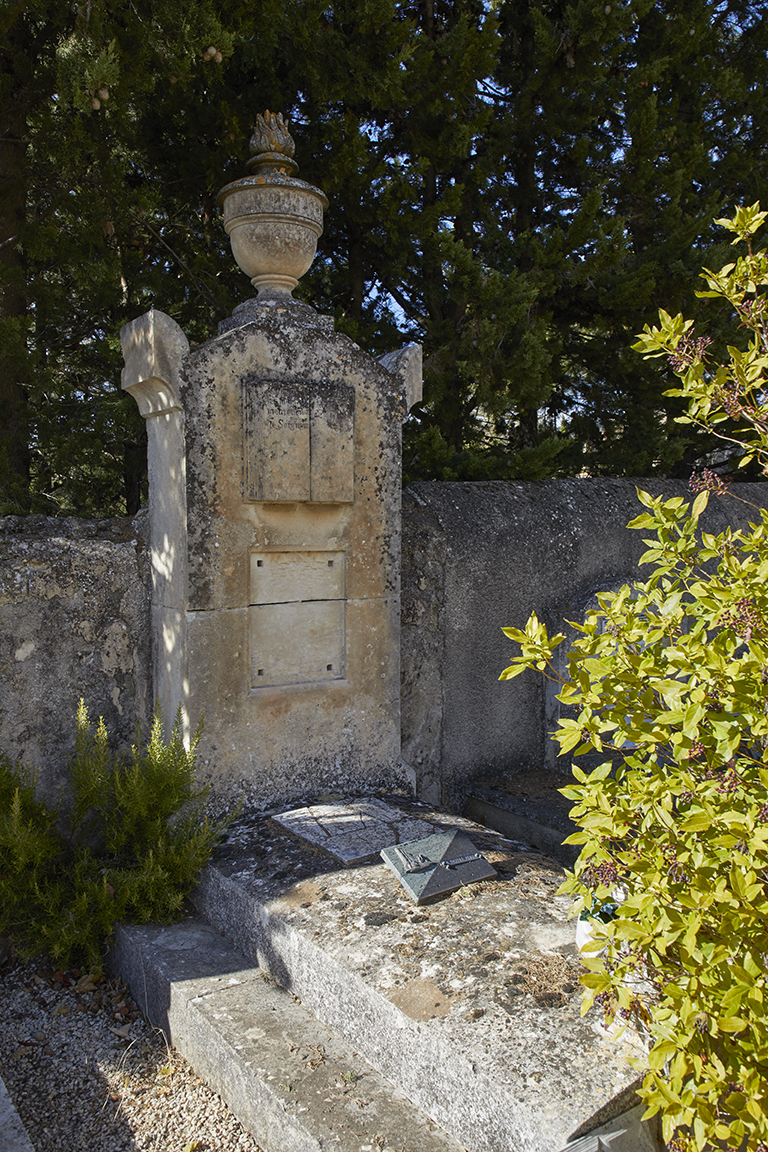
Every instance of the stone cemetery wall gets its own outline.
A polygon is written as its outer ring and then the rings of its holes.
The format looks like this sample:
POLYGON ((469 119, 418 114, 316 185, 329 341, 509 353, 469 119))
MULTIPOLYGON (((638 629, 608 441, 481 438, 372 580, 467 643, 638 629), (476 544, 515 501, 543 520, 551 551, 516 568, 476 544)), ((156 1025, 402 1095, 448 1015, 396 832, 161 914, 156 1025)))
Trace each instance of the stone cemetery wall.
POLYGON ((149 600, 148 573, 140 520, 89 521, 32 516, 0 518, 0 746, 12 757, 38 767, 41 793, 54 801, 65 780, 66 764, 74 746, 76 708, 82 696, 94 720, 101 715, 120 744, 131 744, 137 721, 145 723, 151 710, 149 600))
MULTIPOLYGON (((419 793, 432 801, 458 805, 466 785, 474 779, 527 770, 558 771, 557 747, 545 734, 555 728, 558 706, 554 690, 531 672, 501 683, 498 676, 520 649, 500 632, 503 626, 522 627, 533 610, 552 632, 567 631, 564 620, 580 618, 598 591, 613 589, 635 576, 645 534, 624 526, 642 511, 632 480, 571 479, 542 482, 415 483, 403 493, 402 613, 401 649, 403 758, 414 768, 419 793)), ((757 511, 733 500, 712 498, 701 520, 705 531, 721 531, 727 523, 744 524, 756 518, 757 511)), ((636 483, 655 494, 692 498, 686 482, 640 480, 636 483)), ((739 494, 755 504, 768 506, 768 484, 739 485, 739 494)))
MULTIPOLYGON (((557 765, 546 731, 554 727, 553 696, 535 676, 527 674, 507 683, 497 678, 517 649, 500 631, 504 625, 522 626, 534 608, 552 631, 582 614, 598 591, 615 587, 633 576, 645 535, 624 527, 639 511, 633 481, 577 479, 539 483, 416 483, 403 493, 402 625, 401 638, 403 759, 413 768, 419 793, 432 800, 458 804, 467 783, 485 776, 527 770, 556 771, 557 765)), ((101 715, 121 743, 130 744, 137 720, 147 723, 152 705, 149 605, 151 581, 142 534, 142 519, 98 522, 13 517, 0 520, 0 747, 38 767, 44 793, 55 796, 74 743, 74 714, 81 695, 94 718, 101 715)), ((755 518, 754 510, 732 500, 711 500, 704 518, 710 532, 755 518)), ((642 481, 647 490, 690 497, 685 483, 642 481)), ((746 485, 738 493, 768 508, 768 485, 746 485)))

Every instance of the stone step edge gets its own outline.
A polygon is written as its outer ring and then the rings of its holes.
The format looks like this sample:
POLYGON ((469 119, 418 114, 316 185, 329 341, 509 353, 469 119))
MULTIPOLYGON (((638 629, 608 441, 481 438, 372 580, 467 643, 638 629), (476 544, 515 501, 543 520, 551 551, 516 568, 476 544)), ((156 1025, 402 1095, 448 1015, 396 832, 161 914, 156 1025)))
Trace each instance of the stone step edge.
MULTIPOLYGON (((449 1050, 419 1023, 414 1023, 317 946, 265 907, 233 878, 227 877, 213 865, 206 866, 191 897, 199 915, 221 932, 236 948, 262 966, 280 986, 299 996, 312 1014, 341 1037, 463 1147, 480 1150, 504 1146, 522 1152, 541 1147, 542 1117, 520 1109, 516 1102, 484 1075, 483 1069, 460 1052, 449 1050)), ((610 1101, 602 1111, 612 1116, 604 1130, 613 1131, 623 1112, 620 1100, 610 1101)), ((658 1152, 660 1145, 644 1131, 636 1152, 658 1152)), ((549 1131, 552 1152, 556 1152, 568 1141, 549 1131)), ((635 1152, 634 1144, 625 1150, 635 1152)))
POLYGON ((120 925, 109 955, 110 968, 129 984, 133 998, 151 1022, 162 1029, 171 1042, 267 1152, 361 1152, 407 1148, 417 1152, 464 1152, 461 1147, 332 1031, 227 944, 213 928, 199 921, 186 921, 169 927, 120 925))
POLYGON ((211 863, 202 872, 190 897, 200 917, 217 929, 238 950, 269 973, 278 986, 292 992, 320 1020, 346 1042, 457 1141, 474 1152, 495 1145, 487 1136, 499 1127, 508 1128, 503 1140, 517 1152, 531 1152, 538 1147, 537 1133, 523 1120, 522 1130, 510 1113, 514 1103, 486 1078, 481 1067, 461 1053, 450 1050, 430 1030, 413 1021, 321 948, 264 906, 236 878, 225 875, 211 863))
POLYGON ((34 1152, 33 1146, 28 1136, 25 1128, 1 1078, 0 1079, 0 1152, 34 1152))

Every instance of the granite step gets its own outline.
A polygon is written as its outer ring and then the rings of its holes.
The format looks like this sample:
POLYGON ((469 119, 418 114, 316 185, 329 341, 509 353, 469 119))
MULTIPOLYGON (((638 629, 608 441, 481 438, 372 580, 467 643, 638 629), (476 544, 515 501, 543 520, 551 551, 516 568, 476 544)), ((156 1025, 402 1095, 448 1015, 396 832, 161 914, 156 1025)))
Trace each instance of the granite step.
POLYGON ((35 1152, 20 1118, 12 1102, 2 1079, 0 1077, 0 1152, 35 1152))
POLYGON ((200 915, 311 1012, 469 1152, 553 1152, 608 1125, 637 1104, 636 1075, 627 1058, 642 1054, 642 1044, 628 1032, 618 1041, 607 1036, 598 1013, 581 1018, 574 922, 567 919, 569 899, 556 893, 564 875, 557 861, 467 819, 390 797, 410 828, 414 817, 436 830, 462 830, 496 867, 497 879, 470 885, 430 905, 416 907, 378 856, 378 844, 369 845, 369 860, 356 844, 366 830, 351 835, 358 814, 323 807, 303 811, 321 829, 313 844, 266 815, 241 818, 204 873, 193 898, 200 915), (333 832, 341 829, 346 840, 340 857, 364 862, 348 868, 331 854, 333 832))
POLYGON ((266 1152, 462 1152, 462 1148, 289 993, 276 987, 265 973, 236 952, 214 929, 200 921, 190 920, 168 927, 123 926, 118 929, 109 964, 130 986, 132 996, 152 1023, 162 1028, 173 1044, 226 1103, 266 1152))

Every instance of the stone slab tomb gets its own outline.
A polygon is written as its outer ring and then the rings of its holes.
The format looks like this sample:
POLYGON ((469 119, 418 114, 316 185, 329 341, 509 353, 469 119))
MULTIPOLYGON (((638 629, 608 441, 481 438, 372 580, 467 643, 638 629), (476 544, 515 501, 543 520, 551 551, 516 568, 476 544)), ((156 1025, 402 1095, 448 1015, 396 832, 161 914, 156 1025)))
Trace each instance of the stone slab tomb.
MULTIPOLYGON (((232 825, 192 897, 201 916, 393 1084, 467 1152, 555 1152, 617 1118, 638 1103, 633 1091, 639 1076, 628 1061, 645 1056, 642 1041, 630 1029, 614 1039, 605 1031, 600 1011, 580 1017, 580 963, 575 943, 575 922, 567 918, 572 898, 557 893, 565 874, 557 861, 462 818, 393 795, 372 802, 379 826, 361 847, 370 849, 370 861, 351 867, 341 861, 349 827, 361 817, 351 804, 316 805, 324 836, 319 837, 308 814, 246 815, 232 825), (414 822, 427 826, 430 837, 470 842, 489 864, 492 875, 419 907, 375 851, 376 836, 385 824, 392 845, 411 842, 414 822)), ((655 1143, 616 1144, 616 1152, 650 1152, 655 1143)), ((422 1148, 416 1137, 407 1147, 422 1148)), ((597 1152, 597 1141, 583 1148, 597 1152)))
POLYGON ((421 350, 415 345, 375 362, 348 338, 333 331, 333 320, 292 299, 290 292, 311 262, 327 202, 322 192, 294 177, 293 144, 279 117, 266 116, 251 142, 253 174, 226 186, 219 195, 236 258, 260 293, 219 325, 219 336, 193 349, 173 319, 154 309, 123 329, 124 387, 134 396, 148 424, 154 691, 169 722, 179 706, 190 729, 204 716, 204 733, 198 754, 202 778, 211 781, 222 806, 242 797, 247 804, 273 803, 334 788, 360 792, 400 779, 399 612, 401 422, 420 394, 421 350))

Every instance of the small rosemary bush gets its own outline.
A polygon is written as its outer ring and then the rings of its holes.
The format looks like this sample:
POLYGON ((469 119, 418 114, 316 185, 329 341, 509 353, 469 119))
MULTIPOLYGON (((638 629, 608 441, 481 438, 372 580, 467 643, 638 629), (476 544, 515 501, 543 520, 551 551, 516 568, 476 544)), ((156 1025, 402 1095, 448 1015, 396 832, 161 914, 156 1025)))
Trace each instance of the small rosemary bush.
POLYGON ((178 715, 167 743, 163 738, 161 715, 156 711, 147 745, 134 745, 129 755, 112 753, 103 719, 94 727, 81 700, 78 710, 76 748, 70 765, 71 799, 65 810, 56 811, 35 797, 35 773, 0 753, 0 933, 9 936, 22 956, 47 955, 63 968, 79 965, 98 971, 114 927, 121 920, 168 922, 178 915, 199 871, 206 863, 227 821, 210 822, 203 811, 208 792, 194 786, 194 760, 199 731, 186 749, 178 715))
MULTIPOLYGON (((645 510, 629 526, 647 532, 649 579, 601 596, 578 629, 559 699, 577 710, 576 718, 563 718, 554 736, 564 753, 605 755, 604 764, 588 774, 574 765, 575 783, 562 791, 576 803, 571 814, 580 830, 568 839, 583 849, 564 890, 575 894, 574 914, 623 893, 614 918, 595 926, 595 937, 586 954, 584 1013, 596 1004, 615 1025, 641 1026, 651 1038, 642 1091, 647 1117, 661 1111, 664 1138, 675 1152, 721 1148, 768 1152, 768 686, 768 511, 755 507, 755 524, 714 535, 700 530, 699 520, 711 494, 738 498, 722 477, 706 469, 691 485, 698 493, 693 503, 638 493, 645 510)), ((693 336, 692 322, 660 312, 660 327, 646 328, 635 348, 647 356, 665 356, 682 385, 670 393, 688 400, 688 420, 736 445, 740 464, 756 458, 768 470, 768 252, 752 250, 751 238, 767 215, 754 205, 721 222, 747 250, 717 273, 705 271, 707 290, 701 293, 729 309, 744 338, 721 364, 709 359, 707 338, 693 336)), ((531 667, 557 678, 552 652, 563 636, 550 637, 534 614, 524 630, 504 629, 523 649, 501 677, 506 680, 531 667)))

